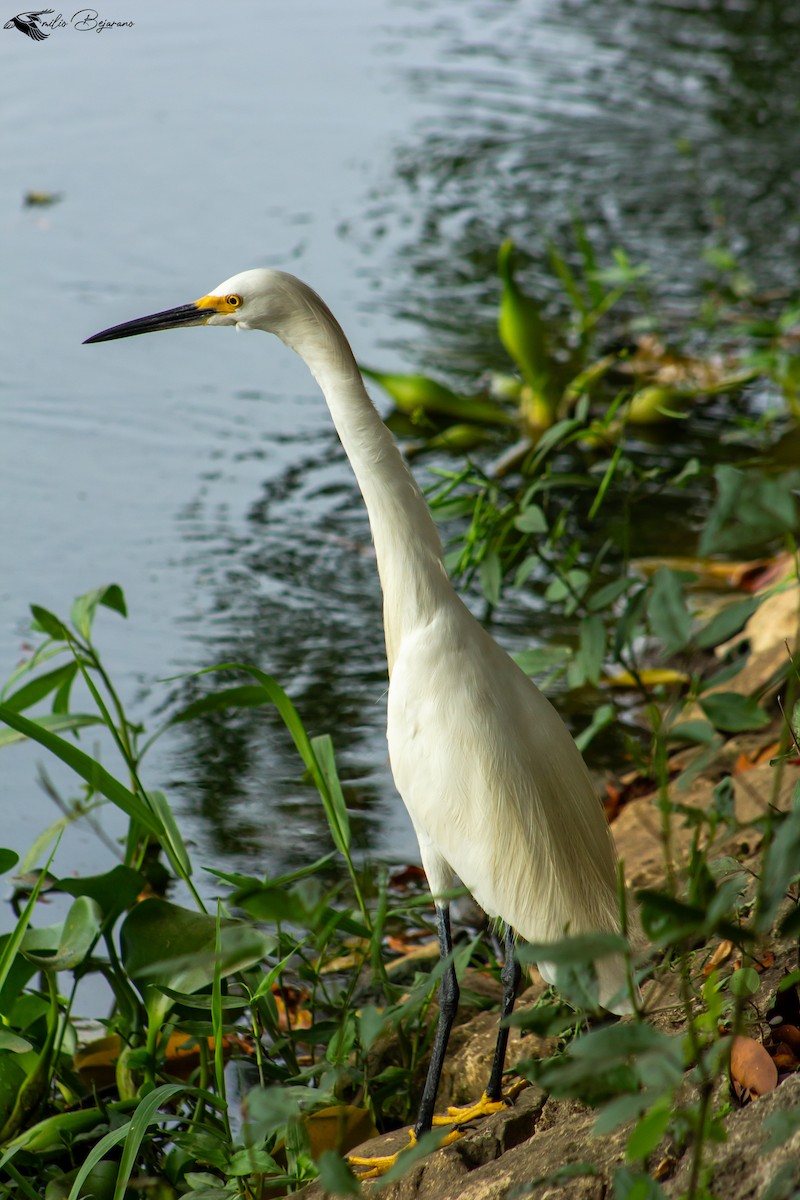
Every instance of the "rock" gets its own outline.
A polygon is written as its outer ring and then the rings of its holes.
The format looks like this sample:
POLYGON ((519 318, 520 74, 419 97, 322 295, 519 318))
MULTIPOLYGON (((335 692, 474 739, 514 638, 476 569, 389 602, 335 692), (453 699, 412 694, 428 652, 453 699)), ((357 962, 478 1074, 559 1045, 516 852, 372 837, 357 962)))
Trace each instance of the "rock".
MULTIPOLYGON (((726 1200, 761 1200, 771 1186, 771 1200, 788 1200, 800 1192, 800 1125, 786 1142, 765 1154, 763 1148, 767 1136, 764 1126, 766 1121, 776 1113, 793 1109, 800 1111, 800 1076, 794 1074, 773 1091, 731 1114, 726 1120, 728 1139, 725 1143, 710 1145, 704 1158, 710 1169, 709 1187, 716 1196, 724 1196, 726 1200)), ((664 1187, 669 1197, 678 1197, 686 1193, 691 1169, 691 1155, 686 1153, 674 1175, 664 1187)))

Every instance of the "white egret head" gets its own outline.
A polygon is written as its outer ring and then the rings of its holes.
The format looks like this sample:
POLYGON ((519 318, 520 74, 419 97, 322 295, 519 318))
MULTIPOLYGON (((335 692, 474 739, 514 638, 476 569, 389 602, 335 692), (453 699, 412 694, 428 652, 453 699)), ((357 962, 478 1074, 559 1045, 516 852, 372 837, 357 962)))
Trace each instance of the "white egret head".
POLYGON ((282 272, 266 268, 256 268, 239 273, 222 282, 209 293, 190 303, 123 323, 100 332, 87 339, 87 343, 119 339, 149 332, 201 325, 235 326, 241 329, 259 329, 280 334, 289 320, 297 316, 298 295, 294 280, 282 272))

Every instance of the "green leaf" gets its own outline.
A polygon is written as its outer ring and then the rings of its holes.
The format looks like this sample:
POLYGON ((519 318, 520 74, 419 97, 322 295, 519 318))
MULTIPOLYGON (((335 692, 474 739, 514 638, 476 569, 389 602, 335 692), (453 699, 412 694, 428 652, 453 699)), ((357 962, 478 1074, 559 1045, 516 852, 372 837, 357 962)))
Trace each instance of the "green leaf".
POLYGON ((695 637, 695 642, 700 648, 707 649, 715 647, 738 633, 761 604, 762 597, 754 597, 729 604, 701 628, 695 637))
POLYGON ((551 645, 535 647, 512 654, 512 657, 517 664, 526 674, 535 675, 560 667, 569 662, 573 654, 573 649, 567 645, 551 645))
POLYGON ((626 952, 629 946, 624 938, 618 934, 597 933, 593 934, 568 936, 552 943, 530 943, 520 944, 517 948, 517 954, 521 963, 544 961, 557 965, 581 965, 589 961, 607 956, 626 952))
POLYGON ((149 1125, 164 1122, 164 1116, 158 1109, 179 1093, 196 1094, 198 1090, 181 1084, 169 1084, 156 1088, 140 1101, 129 1122, 119 1128, 112 1130, 93 1146, 77 1174, 68 1200, 80 1200, 84 1193, 83 1186, 90 1173, 106 1154, 121 1143, 125 1142, 118 1171, 113 1200, 123 1200, 126 1189, 137 1160, 142 1141, 149 1125))
POLYGON ((62 687, 65 683, 74 679, 78 669, 77 663, 73 661, 36 677, 5 699, 4 703, 14 711, 19 712, 37 703, 52 692, 62 687))
POLYGON ((59 641, 69 641, 69 634, 62 622, 50 611, 33 603, 30 607, 34 619, 33 624, 34 630, 43 632, 52 639, 59 641))
POLYGON ((19 855, 14 851, 8 848, 0 848, 0 875, 4 874, 15 867, 19 860, 19 855))
POLYGON ((748 998, 758 992, 760 984, 759 976, 756 970, 751 967, 737 969, 731 975, 729 981, 729 987, 732 994, 740 998, 748 998))
POLYGON ((648 937, 654 942, 665 945, 689 935, 702 931, 706 924, 706 910, 685 904, 675 898, 650 890, 644 890, 637 894, 641 907, 642 924, 648 937))
POLYGON ((27 939, 23 944, 23 951, 27 957, 47 971, 72 970, 84 961, 99 936, 102 922, 102 912, 99 905, 87 896, 80 896, 71 905, 64 923, 56 953, 51 955, 39 954, 27 949, 27 939))
POLYGON ((177 863, 182 870, 178 872, 186 881, 192 875, 192 865, 184 842, 167 799, 161 790, 147 791, 147 796, 151 809, 157 816, 160 826, 160 838, 162 845, 174 864, 177 863))
POLYGON ((770 722, 769 716, 754 698, 734 692, 718 692, 699 699, 699 704, 707 718, 716 728, 726 732, 737 732, 761 728, 770 722))
POLYGON ((54 882, 54 889, 76 897, 84 896, 89 897, 99 905, 105 919, 113 922, 120 913, 132 905, 145 887, 145 878, 137 872, 123 865, 117 865, 105 874, 90 877, 64 878, 54 882))
POLYGON ((602 620, 597 614, 582 618, 579 628, 579 643, 578 660, 583 669, 585 679, 594 686, 598 686, 602 668, 606 645, 606 630, 602 620))
POLYGON ((333 1196, 361 1196, 362 1192, 360 1184, 344 1160, 333 1150, 328 1149, 321 1154, 317 1164, 319 1171, 319 1183, 324 1192, 333 1196))
POLYGON ((273 939, 244 921, 224 921, 221 926, 222 948, 219 958, 216 952, 216 917, 194 912, 157 898, 150 898, 136 905, 124 920, 120 930, 121 957, 126 970, 144 995, 150 1016, 162 1021, 173 1006, 172 998, 156 991, 162 984, 174 991, 192 993, 211 984, 218 969, 221 978, 260 962, 272 949, 273 939))
POLYGON ((611 606, 623 595, 628 591, 632 584, 630 579, 624 577, 615 580, 601 587, 588 598, 588 606, 591 611, 600 611, 611 606))
MULTIPOLYGON (((80 714, 55 712, 37 717, 29 722, 37 728, 53 734, 64 732, 74 732, 82 728, 96 726, 103 724, 102 718, 93 714, 80 714)), ((19 729, 0 730, 0 747, 21 742, 29 738, 42 741, 35 734, 24 732, 19 729)), ((0 720, 4 719, 0 713, 0 720)))
POLYGON ((539 307, 533 299, 526 295, 518 285, 512 269, 511 260, 514 248, 512 241, 506 240, 498 251, 498 271, 502 285, 502 290, 498 318, 498 330, 502 344, 519 369, 526 383, 536 391, 547 383, 551 370, 546 331, 539 307))
POLYGON ((766 541, 793 533, 797 528, 797 507, 793 492, 800 484, 800 472, 796 469, 776 475, 754 468, 746 471, 723 463, 714 470, 718 490, 716 499, 700 539, 698 553, 703 556, 715 553, 733 553, 740 557, 744 549, 762 545, 766 541))
POLYGON ((514 525, 519 531, 532 534, 546 534, 549 527, 543 511, 537 504, 530 504, 519 513, 514 520, 514 525))
MULTIPOLYGON (((766 932, 774 919, 791 883, 800 875, 800 785, 795 785, 791 809, 787 814, 773 817, 776 825, 766 853, 757 906, 757 926, 766 932)), ((792 927, 787 920, 782 927, 782 932, 786 933, 792 927)), ((798 923, 795 916, 794 924, 798 923)))
POLYGON ((262 687, 257 685, 240 685, 218 690, 190 703, 171 717, 168 723, 170 726, 191 720, 214 712, 225 711, 233 708, 262 706, 271 702, 262 687))
POLYGON ((498 555, 493 551, 488 551, 481 560, 479 568, 479 575, 482 591, 488 603, 495 607, 499 603, 502 585, 502 566, 498 555))
POLYGON ((655 1106, 640 1119, 629 1136, 626 1146, 626 1157, 628 1161, 644 1159, 655 1150, 667 1130, 672 1113, 671 1102, 669 1098, 655 1106))
POLYGON ((614 1173, 614 1185, 613 1200, 665 1200, 666 1194, 658 1183, 648 1175, 638 1173, 634 1174, 625 1167, 618 1167, 614 1173))
POLYGON ((508 425, 513 424, 516 418, 493 401, 458 395, 440 383, 422 374, 408 374, 386 373, 373 370, 362 365, 360 369, 365 377, 378 383, 392 398, 399 411, 413 416, 418 411, 446 416, 459 421, 508 425))
POLYGON ((345 855, 349 853, 351 839, 349 817, 344 796, 336 767, 332 740, 329 735, 321 735, 311 740, 311 745, 321 772, 326 782, 331 800, 332 810, 335 820, 331 825, 331 835, 338 850, 345 855))
POLYGON ((691 742, 696 744, 705 745, 714 741, 717 736, 713 725, 703 720, 690 720, 681 722, 671 727, 668 736, 670 742, 691 742))
POLYGON ((613 724, 616 718, 616 710, 612 704, 604 704, 595 709, 590 724, 583 729, 575 738, 575 742, 582 754, 596 735, 604 729, 613 724))
POLYGON ((681 581, 677 573, 667 568, 661 568, 655 575, 652 582, 652 589, 647 606, 648 614, 653 631, 663 644, 666 652, 671 655, 682 649, 688 643, 691 633, 691 619, 686 608, 681 581))
POLYGON ((92 627, 97 608, 101 604, 126 618, 128 614, 124 596, 121 588, 115 583, 97 588, 75 599, 71 611, 71 618, 73 625, 77 631, 88 643, 91 639, 92 627))

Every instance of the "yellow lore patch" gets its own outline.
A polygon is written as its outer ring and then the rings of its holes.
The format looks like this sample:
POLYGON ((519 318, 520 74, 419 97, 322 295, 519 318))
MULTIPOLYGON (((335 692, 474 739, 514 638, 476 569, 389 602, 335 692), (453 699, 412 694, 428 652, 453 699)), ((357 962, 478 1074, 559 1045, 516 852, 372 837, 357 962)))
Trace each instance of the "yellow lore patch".
POLYGON ((227 314, 235 312, 241 305, 241 297, 237 295, 228 295, 224 296, 212 295, 206 295, 195 301, 196 307, 202 309, 210 309, 220 314, 227 314))

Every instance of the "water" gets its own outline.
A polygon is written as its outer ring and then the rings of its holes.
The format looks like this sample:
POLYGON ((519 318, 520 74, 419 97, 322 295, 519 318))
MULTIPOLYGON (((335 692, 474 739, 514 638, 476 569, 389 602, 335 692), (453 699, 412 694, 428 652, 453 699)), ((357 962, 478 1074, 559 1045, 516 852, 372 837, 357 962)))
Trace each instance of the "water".
MULTIPOLYGON (((320 398, 302 364, 272 340, 204 329, 86 348, 81 339, 110 324, 194 298, 239 269, 266 264, 298 271, 329 300, 363 361, 391 368, 427 367, 456 380, 502 362, 494 331, 494 253, 510 234, 530 253, 529 275, 557 311, 561 301, 544 268, 544 235, 568 241, 568 223, 577 212, 599 246, 624 245, 634 260, 652 264, 654 288, 677 315, 692 311, 703 275, 702 249, 728 244, 766 287, 792 286, 798 268, 799 16, 785 5, 546 2, 402 4, 373 0, 276 6, 241 0, 234 14, 179 1, 143 12, 118 0, 99 15, 136 25, 97 34, 59 28, 39 44, 12 30, 0 32, 0 235, 3 245, 0 483, 6 517, 0 549, 0 672, 4 677, 21 655, 30 600, 65 613, 73 595, 113 579, 125 588, 133 619, 98 618, 98 641, 131 712, 151 724, 194 693, 194 683, 159 681, 226 660, 253 662, 287 685, 311 732, 333 735, 359 842, 384 858, 415 859, 414 838, 388 775, 383 734, 385 679, 379 596, 365 515, 320 398), (22 208, 28 189, 64 193, 52 208, 22 208)), ((261 871, 303 861, 328 847, 318 803, 302 781, 295 752, 276 719, 253 711, 165 736, 146 771, 147 783, 169 791, 198 863, 261 871)), ((2 751, 0 784, 5 842, 22 851, 56 814, 34 779, 40 753, 27 747, 2 751)), ((499 615, 498 634, 508 645, 523 646, 547 632, 536 597, 524 597, 499 615)), ((102 870, 109 855, 81 826, 66 837, 55 870, 102 870)), ((47 763, 60 787, 74 794, 74 782, 47 763)))

